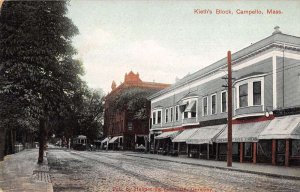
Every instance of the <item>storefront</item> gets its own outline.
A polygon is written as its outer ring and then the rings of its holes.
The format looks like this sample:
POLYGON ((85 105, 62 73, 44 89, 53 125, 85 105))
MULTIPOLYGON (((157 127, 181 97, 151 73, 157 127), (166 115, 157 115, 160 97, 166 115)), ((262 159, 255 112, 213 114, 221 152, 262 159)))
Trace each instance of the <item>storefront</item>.
MULTIPOLYGON (((258 145, 261 146, 261 144, 258 144, 258 138, 261 132, 270 124, 271 120, 264 120, 266 121, 251 122, 247 123, 233 124, 232 131, 232 140, 233 144, 232 148, 233 153, 232 157, 233 161, 246 162, 250 162, 257 163, 257 153, 258 145)), ((228 127, 218 136, 216 140, 217 146, 217 152, 218 150, 217 158, 221 160, 226 160, 227 148, 227 141, 228 127)), ((262 153, 262 150, 259 151, 262 153)))
POLYGON ((109 149, 116 150, 122 149, 123 143, 123 137, 121 136, 117 136, 113 137, 113 138, 109 140, 108 145, 109 149))
POLYGON ((164 132, 159 135, 155 137, 155 152, 156 150, 157 154, 161 154, 165 155, 169 154, 173 154, 175 150, 172 141, 176 136, 180 134, 180 131, 171 131, 167 132, 164 132))
POLYGON ((188 145, 189 157, 195 157, 203 159, 215 159, 216 157, 216 144, 213 144, 214 140, 226 127, 225 123, 221 125, 210 126, 198 128, 196 132, 191 137, 186 140, 186 142, 188 145))
POLYGON ((199 129, 187 129, 183 131, 172 140, 174 147, 175 150, 177 150, 177 154, 180 155, 187 155, 188 151, 188 150, 186 142, 191 136, 195 134, 195 132, 199 129))
POLYGON ((291 115, 289 116, 277 117, 271 121, 271 122, 263 131, 259 136, 260 142, 268 142, 271 149, 271 163, 274 165, 283 165, 287 166, 291 165, 295 165, 300 166, 300 115, 291 115))

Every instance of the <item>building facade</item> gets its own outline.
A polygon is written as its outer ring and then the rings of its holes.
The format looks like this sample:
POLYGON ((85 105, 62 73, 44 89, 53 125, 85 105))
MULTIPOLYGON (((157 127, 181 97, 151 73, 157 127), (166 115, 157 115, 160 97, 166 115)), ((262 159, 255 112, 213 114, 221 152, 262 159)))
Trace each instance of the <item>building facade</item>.
POLYGON ((111 86, 112 90, 105 98, 105 103, 104 134, 106 137, 102 142, 102 148, 119 149, 130 150, 135 149, 138 147, 145 147, 148 139, 149 130, 150 102, 145 99, 149 96, 169 86, 168 84, 149 82, 145 82, 141 80, 138 73, 136 75, 131 71, 127 74, 125 74, 124 82, 117 86, 115 82, 113 81, 111 86), (141 115, 138 118, 137 115, 141 115))
MULTIPOLYGON (((233 160, 243 162, 263 163, 293 165, 299 165, 300 159, 300 115, 300 88, 300 38, 282 33, 276 26, 275 31, 269 36, 237 52, 232 54, 233 88, 233 160)), ((151 101, 151 118, 150 141, 151 151, 155 153, 184 154, 193 157, 222 160, 226 160, 227 138, 227 111, 228 105, 227 86, 227 58, 223 58, 207 67, 183 78, 171 86, 149 97, 151 101)))

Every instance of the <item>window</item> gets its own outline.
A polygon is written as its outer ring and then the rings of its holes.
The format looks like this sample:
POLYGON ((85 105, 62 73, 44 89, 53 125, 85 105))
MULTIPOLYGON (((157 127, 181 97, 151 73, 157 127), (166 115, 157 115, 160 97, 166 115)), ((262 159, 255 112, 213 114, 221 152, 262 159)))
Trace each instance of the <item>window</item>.
POLYGON ((244 85, 240 85, 239 88, 239 107, 244 107, 248 106, 248 84, 242 84, 244 85))
POLYGON ((292 152, 291 156, 300 156, 300 140, 292 140, 292 152))
POLYGON ((222 113, 227 111, 227 93, 228 92, 224 91, 222 92, 221 93, 221 111, 222 113))
POLYGON ((253 82, 253 105, 261 105, 261 81, 256 81, 258 82, 253 82))
POLYGON ((156 124, 156 112, 153 112, 152 115, 152 123, 153 125, 156 124))
POLYGON ((258 75, 238 80, 237 81, 235 85, 236 91, 237 89, 236 96, 237 108, 252 106, 259 106, 264 105, 264 78, 265 74, 261 74, 263 75, 258 75))
POLYGON ((183 118, 195 118, 197 115, 197 99, 190 99, 190 100, 186 102, 186 106, 183 114, 183 118))
POLYGON ((162 120, 162 110, 160 109, 154 109, 152 113, 152 125, 159 124, 161 124, 162 120))
POLYGON ((203 116, 204 116, 208 114, 208 99, 209 98, 205 97, 203 99, 203 116))
POLYGON ((157 118, 157 123, 160 124, 161 122, 161 111, 156 112, 158 113, 157 118))
POLYGON ((175 120, 178 121, 179 119, 179 106, 176 106, 175 109, 175 120))
POLYGON ((170 110, 170 122, 173 122, 173 107, 171 107, 170 110))
POLYGON ((188 112, 184 112, 184 118, 188 118, 188 112))
POLYGON ((170 109, 165 109, 165 122, 167 123, 168 122, 169 110, 170 109))
POLYGON ((212 95, 211 96, 211 114, 216 114, 216 94, 212 95))
POLYGON ((132 130, 133 126, 132 122, 128 122, 128 130, 132 130))

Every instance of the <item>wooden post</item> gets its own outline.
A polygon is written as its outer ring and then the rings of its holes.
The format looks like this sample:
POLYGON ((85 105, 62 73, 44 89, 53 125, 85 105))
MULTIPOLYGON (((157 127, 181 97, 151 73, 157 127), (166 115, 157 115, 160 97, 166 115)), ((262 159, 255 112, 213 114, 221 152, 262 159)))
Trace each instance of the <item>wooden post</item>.
POLYGON ((288 168, 289 164, 289 155, 290 157, 289 151, 289 147, 290 149, 289 144, 290 144, 289 139, 286 139, 286 143, 285 147, 286 145, 285 156, 285 166, 287 166, 288 168))
POLYGON ((189 158, 189 148, 188 144, 185 145, 187 145, 186 149, 187 147, 186 151, 187 149, 187 154, 189 158))
POLYGON ((272 165, 276 165, 276 141, 274 138, 272 141, 272 165))
POLYGON ((227 167, 232 167, 232 77, 231 60, 231 53, 229 50, 227 54, 228 68, 228 131, 227 138, 228 136, 227 151, 227 167))
POLYGON ((256 164, 257 160, 257 142, 254 142, 253 145, 253 163, 256 164))
POLYGON ((243 151, 244 153, 243 149, 244 143, 241 142, 240 145, 240 163, 243 163, 243 155, 244 157, 243 151))
POLYGON ((216 144, 216 158, 214 159, 218 160, 219 146, 217 142, 216 144))
POLYGON ((180 155, 180 142, 178 142, 178 155, 180 155))
POLYGON ((209 142, 207 145, 207 158, 209 161, 209 152, 210 154, 209 146, 209 142))
POLYGON ((155 133, 154 135, 153 144, 153 154, 155 154, 156 145, 156 141, 155 143, 156 140, 155 137, 155 133))

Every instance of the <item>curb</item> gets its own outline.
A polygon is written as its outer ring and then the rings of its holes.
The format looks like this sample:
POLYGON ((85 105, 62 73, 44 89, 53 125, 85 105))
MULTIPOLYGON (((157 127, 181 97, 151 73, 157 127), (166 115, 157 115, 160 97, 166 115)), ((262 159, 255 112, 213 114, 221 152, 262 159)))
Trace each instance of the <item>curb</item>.
POLYGON ((43 164, 41 164, 39 168, 35 170, 33 170, 33 172, 32 176, 34 180, 38 182, 42 182, 45 183, 47 190, 47 192, 53 192, 53 185, 51 179, 49 168, 47 156, 47 151, 45 151, 44 155, 44 159, 43 164))
POLYGON ((145 157, 132 154, 123 154, 123 155, 136 157, 148 159, 162 161, 172 162, 182 164, 198 166, 210 168, 221 169, 219 170, 235 171, 239 172, 248 173, 254 174, 267 176, 277 178, 289 179, 296 180, 300 180, 300 175, 299 177, 295 176, 282 175, 270 173, 260 172, 255 171, 245 170, 234 168, 221 167, 219 166, 209 165, 193 163, 184 162, 171 160, 155 158, 153 157, 145 157))

